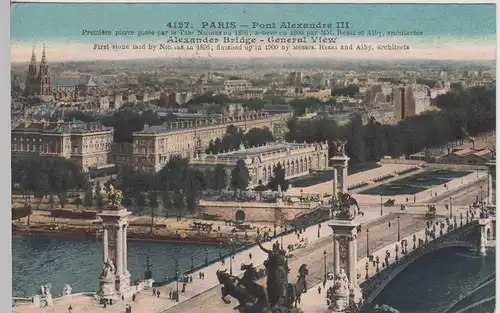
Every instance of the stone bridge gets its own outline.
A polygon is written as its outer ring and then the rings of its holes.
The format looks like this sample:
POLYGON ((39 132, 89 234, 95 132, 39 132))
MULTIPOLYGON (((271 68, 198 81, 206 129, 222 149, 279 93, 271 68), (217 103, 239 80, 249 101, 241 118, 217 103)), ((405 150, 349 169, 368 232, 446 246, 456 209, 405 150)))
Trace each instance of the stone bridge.
POLYGON ((389 259, 389 265, 382 269, 379 273, 372 276, 361 284, 361 288, 363 293, 364 302, 369 305, 381 292, 386 286, 409 266, 423 256, 438 250, 451 247, 463 247, 478 250, 480 245, 478 236, 477 221, 472 222, 442 235, 437 235, 436 239, 430 240, 419 247, 412 251, 402 255, 396 260, 392 257, 392 264, 389 259))
POLYGON ((471 218, 461 215, 460 219, 439 217, 428 222, 427 227, 404 238, 400 238, 396 241, 372 252, 369 256, 360 259, 356 257, 357 244, 358 238, 357 227, 356 223, 334 222, 328 225, 334 230, 334 252, 339 255, 334 257, 334 273, 340 273, 343 268, 352 286, 351 297, 354 296, 353 302, 358 303, 362 300, 363 305, 369 307, 379 294, 400 274, 410 265, 423 256, 438 250, 451 247, 464 247, 469 248, 482 255, 486 254, 487 237, 492 226, 492 218, 471 218))

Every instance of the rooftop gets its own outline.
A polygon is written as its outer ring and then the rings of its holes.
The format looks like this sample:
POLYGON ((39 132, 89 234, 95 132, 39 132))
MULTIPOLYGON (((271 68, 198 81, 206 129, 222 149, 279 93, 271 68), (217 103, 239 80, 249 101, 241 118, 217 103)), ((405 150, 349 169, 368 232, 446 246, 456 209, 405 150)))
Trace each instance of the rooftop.
POLYGON ((194 120, 186 121, 186 120, 167 123, 162 124, 164 125, 150 126, 146 125, 142 131, 134 132, 134 135, 147 134, 156 134, 169 132, 173 132, 181 130, 192 129, 214 126, 215 125, 221 125, 225 124, 229 125, 240 122, 250 121, 267 118, 271 116, 267 113, 254 113, 241 116, 227 116, 216 118, 201 120, 194 120))
POLYGON ((106 85, 102 79, 102 78, 90 75, 85 75, 81 76, 71 76, 51 77, 51 85, 55 87, 82 87, 91 86, 106 85))
POLYGON ((16 125, 12 125, 12 132, 30 132, 53 133, 85 133, 89 132, 110 131, 114 130, 110 127, 107 127, 97 123, 85 123, 81 121, 63 122, 34 121, 26 120, 16 125))

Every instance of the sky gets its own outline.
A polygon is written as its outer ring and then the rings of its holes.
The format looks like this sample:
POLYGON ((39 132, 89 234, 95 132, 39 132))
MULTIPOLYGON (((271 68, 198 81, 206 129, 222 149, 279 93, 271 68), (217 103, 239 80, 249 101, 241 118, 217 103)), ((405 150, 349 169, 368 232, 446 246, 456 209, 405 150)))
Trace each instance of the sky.
MULTIPOLYGON (((92 60, 112 60, 163 57, 197 58, 201 57, 224 58, 251 58, 262 57, 376 59, 491 60, 496 58, 496 9, 495 4, 282 4, 78 4, 14 3, 11 8, 11 62, 28 62, 34 45, 39 60, 44 43, 49 61, 92 60), (236 31, 242 31, 240 37, 255 38, 260 50, 253 46, 251 50, 218 50, 216 44, 212 44, 211 50, 199 50, 174 49, 180 45, 170 44, 172 49, 158 49, 172 35, 180 38, 205 37, 197 34, 198 30, 216 32, 230 32, 232 38, 236 37, 236 31), (320 34, 320 29, 297 29, 296 34, 290 34, 290 29, 280 29, 281 22, 333 24, 321 29, 331 31, 332 35, 320 34), (277 38, 305 37, 307 50, 294 49, 294 44, 281 44, 277 46, 267 41, 269 36, 277 38), (337 45, 338 50, 320 50, 319 44, 312 41, 316 37, 327 37, 337 45), (337 26, 338 21, 349 22, 349 33, 338 34, 337 26), (211 28, 213 22, 234 23, 235 29, 211 28), (390 35, 390 31, 416 31, 418 35, 390 35), (184 25, 193 35, 182 34, 175 23, 184 25), (110 31, 106 36, 88 35, 89 31, 110 31), (112 49, 112 45, 129 45, 129 49, 123 50, 112 49), (271 24, 275 22, 276 28, 263 28, 260 24, 271 24), (145 45, 146 49, 132 49, 132 45, 145 45), (264 35, 256 31, 276 32, 272 35, 264 35), (340 50, 340 46, 345 47, 353 46, 353 50, 340 50), (153 34, 137 36, 139 32, 147 31, 153 34), (380 36, 368 36, 369 31, 374 31, 380 36), (95 49, 107 45, 111 49, 95 49), (364 50, 356 50, 357 47, 369 47, 364 50), (129 32, 126 36, 116 32, 129 32), (168 32, 159 35, 158 31, 168 32), (156 46, 154 51, 148 47, 156 46), (387 48, 404 48, 397 50, 387 48)), ((227 36, 213 34, 210 38, 221 40, 227 36)))

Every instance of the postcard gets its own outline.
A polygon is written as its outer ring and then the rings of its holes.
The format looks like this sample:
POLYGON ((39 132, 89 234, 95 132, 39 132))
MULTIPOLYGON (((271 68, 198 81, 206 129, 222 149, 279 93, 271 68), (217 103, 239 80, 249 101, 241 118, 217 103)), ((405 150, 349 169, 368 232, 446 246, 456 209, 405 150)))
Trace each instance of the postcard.
POLYGON ((13 3, 11 9, 12 305, 15 313, 61 312, 224 313, 279 313, 401 312, 410 313, 493 312, 495 306, 496 188, 496 8, 494 4, 226 3, 13 3))

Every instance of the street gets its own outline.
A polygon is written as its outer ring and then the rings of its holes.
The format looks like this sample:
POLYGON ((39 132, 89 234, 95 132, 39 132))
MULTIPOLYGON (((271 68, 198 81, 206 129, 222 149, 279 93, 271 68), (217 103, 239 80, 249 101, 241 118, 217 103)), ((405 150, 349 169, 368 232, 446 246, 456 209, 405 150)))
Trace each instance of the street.
MULTIPOLYGON (((289 265, 291 270, 289 276, 289 281, 294 283, 299 267, 303 264, 307 264, 309 271, 307 279, 309 286, 313 286, 322 281, 324 274, 324 268, 323 251, 327 250, 327 266, 329 269, 333 268, 333 259, 332 254, 333 246, 331 236, 328 236, 317 241, 302 249, 296 252, 301 256, 290 258, 289 265)), ((226 313, 234 312, 233 307, 237 305, 236 300, 232 299, 232 304, 225 305, 220 298, 220 290, 221 286, 217 286, 196 296, 189 301, 184 302, 162 312, 165 313, 210 313, 215 312, 222 313, 226 313)), ((381 248, 388 244, 397 241, 397 214, 391 214, 389 218, 373 223, 369 231, 369 248, 373 251, 381 248), (388 220, 391 220, 391 227, 388 226, 388 220)), ((401 238, 421 229, 425 228, 426 222, 422 216, 410 214, 402 214, 400 217, 400 224, 401 238)), ((358 238, 358 260, 366 256, 366 229, 362 229, 362 231, 358 238)), ((311 288, 309 292, 318 292, 311 288)))

